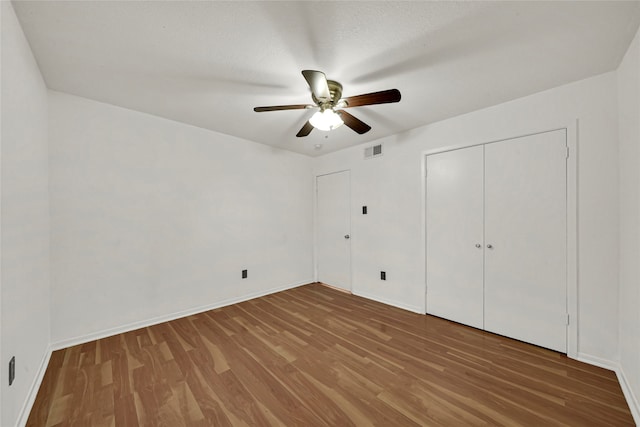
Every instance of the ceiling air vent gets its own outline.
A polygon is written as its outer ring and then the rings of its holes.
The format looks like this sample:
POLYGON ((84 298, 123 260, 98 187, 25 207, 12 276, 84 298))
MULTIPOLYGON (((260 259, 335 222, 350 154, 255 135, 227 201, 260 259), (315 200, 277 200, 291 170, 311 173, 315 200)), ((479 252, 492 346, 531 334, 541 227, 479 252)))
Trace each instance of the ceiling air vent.
POLYGON ((364 158, 367 159, 380 156, 382 155, 382 144, 377 144, 379 145, 369 146, 371 147, 366 147, 364 151, 364 158))

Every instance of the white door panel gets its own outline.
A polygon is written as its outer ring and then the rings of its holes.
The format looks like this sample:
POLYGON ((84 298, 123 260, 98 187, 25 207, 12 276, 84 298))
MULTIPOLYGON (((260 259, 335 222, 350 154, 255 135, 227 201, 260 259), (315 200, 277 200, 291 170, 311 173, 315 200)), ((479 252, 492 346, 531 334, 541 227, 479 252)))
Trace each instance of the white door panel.
POLYGON ((345 171, 317 177, 317 260, 318 280, 329 285, 351 291, 351 239, 344 236, 350 236, 350 171, 345 171))
POLYGON ((483 146, 431 155, 427 157, 426 201, 426 220, 427 294, 426 299, 427 313, 479 328, 483 328, 483 146))
POLYGON ((560 130, 485 145, 485 329, 497 333, 559 351, 566 352, 566 138, 566 131, 560 130))

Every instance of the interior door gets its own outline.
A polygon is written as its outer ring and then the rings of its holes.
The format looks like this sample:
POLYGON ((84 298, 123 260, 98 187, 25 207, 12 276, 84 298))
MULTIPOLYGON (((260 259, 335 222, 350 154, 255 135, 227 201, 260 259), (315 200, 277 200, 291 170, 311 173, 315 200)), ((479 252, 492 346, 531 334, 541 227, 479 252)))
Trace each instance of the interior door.
POLYGON ((479 328, 483 328, 483 146, 470 148, 429 155, 426 162, 427 173, 426 182, 426 238, 427 288, 426 301, 427 313, 479 328))
POLYGON ((323 283, 346 290, 351 291, 351 255, 350 232, 350 171, 344 171, 317 177, 317 264, 318 280, 323 283))
POLYGON ((559 130, 485 145, 485 326, 486 330, 566 353, 567 298, 566 293, 567 256, 566 193, 566 130, 559 130))

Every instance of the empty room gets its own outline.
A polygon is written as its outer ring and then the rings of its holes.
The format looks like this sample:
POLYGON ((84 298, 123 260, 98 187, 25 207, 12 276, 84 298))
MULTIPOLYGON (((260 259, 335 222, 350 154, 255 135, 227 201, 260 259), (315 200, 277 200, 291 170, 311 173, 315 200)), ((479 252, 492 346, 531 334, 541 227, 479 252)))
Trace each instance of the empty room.
POLYGON ((1 0, 0 208, 0 426, 504 426, 640 426, 640 1, 15 1, 1 0))

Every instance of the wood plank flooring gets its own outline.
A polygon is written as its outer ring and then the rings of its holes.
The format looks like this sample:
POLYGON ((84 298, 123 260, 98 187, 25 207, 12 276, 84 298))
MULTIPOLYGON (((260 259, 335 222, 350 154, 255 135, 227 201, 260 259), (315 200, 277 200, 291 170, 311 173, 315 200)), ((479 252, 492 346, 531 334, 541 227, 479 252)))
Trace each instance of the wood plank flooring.
POLYGON ((614 372, 577 362, 557 353, 436 318, 403 311, 315 284, 311 284, 264 297, 53 352, 27 426, 370 426, 457 426, 461 425, 590 426, 615 426, 634 425, 614 372))

